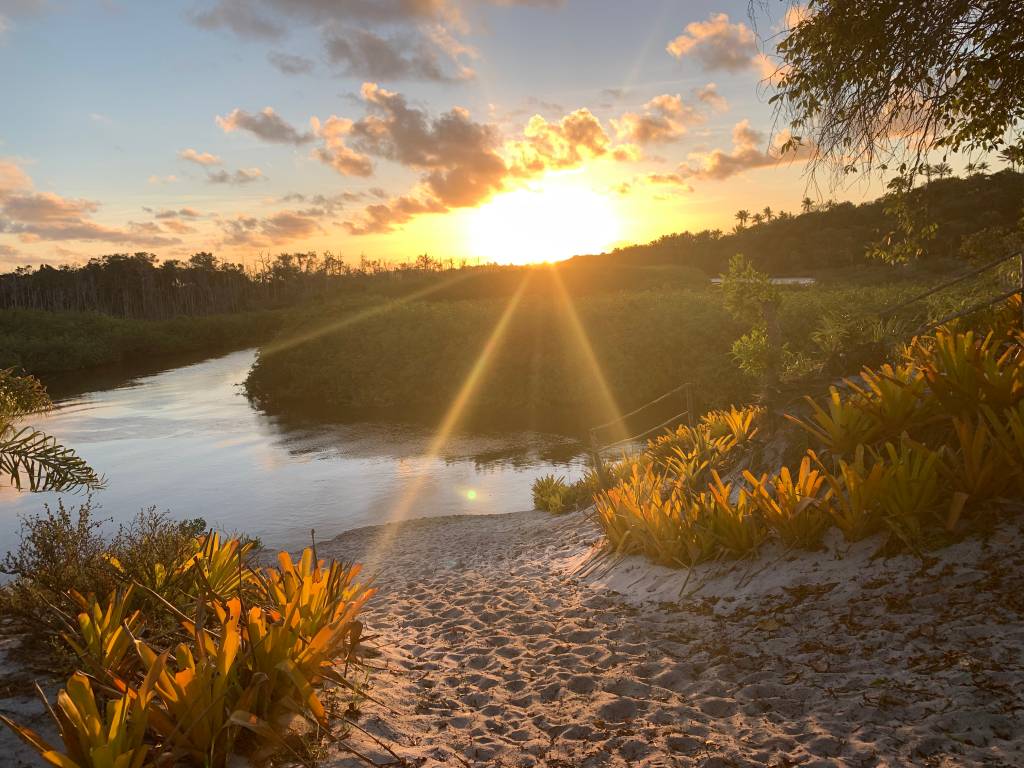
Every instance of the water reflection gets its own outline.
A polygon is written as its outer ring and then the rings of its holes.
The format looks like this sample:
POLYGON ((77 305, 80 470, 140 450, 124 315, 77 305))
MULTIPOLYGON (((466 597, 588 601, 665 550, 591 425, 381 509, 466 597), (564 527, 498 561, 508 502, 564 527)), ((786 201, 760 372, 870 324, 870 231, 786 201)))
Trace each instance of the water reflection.
MULTIPOLYGON (((310 527, 324 538, 352 528, 385 522, 410 483, 422 483, 413 516, 504 513, 530 508, 530 483, 539 473, 552 472, 574 478, 584 471, 578 443, 568 438, 534 433, 478 433, 454 435, 438 458, 424 456, 432 434, 421 426, 397 424, 314 424, 265 415, 252 408, 238 387, 252 363, 255 351, 248 350, 159 372, 116 378, 66 378, 49 384, 59 403, 53 414, 32 421, 84 455, 108 480, 108 487, 93 496, 102 517, 124 522, 142 508, 155 505, 181 518, 201 516, 217 526, 258 535, 270 546, 295 547, 307 542, 310 527)), ((19 514, 39 511, 45 502, 54 503, 58 495, 19 493, 7 487, 0 489, 0 554, 15 545, 19 514)), ((64 494, 65 504, 80 504, 85 497, 64 494)))

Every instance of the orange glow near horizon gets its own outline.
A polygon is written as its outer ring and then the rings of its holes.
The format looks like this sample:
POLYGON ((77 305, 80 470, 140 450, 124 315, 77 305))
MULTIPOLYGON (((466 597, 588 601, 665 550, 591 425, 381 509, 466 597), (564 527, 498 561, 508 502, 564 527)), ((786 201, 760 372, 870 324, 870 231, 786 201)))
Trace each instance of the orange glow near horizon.
POLYGON ((501 194, 468 213, 465 225, 469 251, 484 260, 508 264, 522 264, 559 261, 579 254, 600 253, 612 247, 621 237, 622 227, 618 211, 610 198, 577 181, 574 174, 551 174, 540 182, 501 194))

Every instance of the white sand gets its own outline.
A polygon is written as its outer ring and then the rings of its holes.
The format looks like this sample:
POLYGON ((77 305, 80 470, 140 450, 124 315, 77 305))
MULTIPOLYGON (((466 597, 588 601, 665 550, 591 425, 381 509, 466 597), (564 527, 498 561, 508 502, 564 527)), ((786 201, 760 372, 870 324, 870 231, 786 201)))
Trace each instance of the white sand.
MULTIPOLYGON (((366 703, 360 725, 381 736, 411 765, 552 766, 1024 765, 1024 531, 1005 527, 987 543, 975 539, 949 548, 927 564, 910 557, 870 560, 878 541, 862 543, 840 557, 839 548, 785 557, 767 550, 759 561, 698 568, 691 574, 651 566, 638 558, 593 561, 597 532, 581 515, 558 517, 532 512, 492 517, 442 518, 353 531, 321 546, 321 554, 360 560, 373 552, 382 591, 367 614, 368 630, 379 634, 386 672, 377 675, 371 692, 398 714, 366 703)), ((362 736, 353 743, 382 762, 394 759, 362 736)), ((339 752, 328 763, 333 766, 356 765, 339 752)))
MULTIPOLYGON (((700 567, 691 576, 631 558, 621 562, 594 559, 595 529, 581 516, 528 512, 502 516, 438 518, 350 532, 320 546, 320 555, 363 560, 379 571, 380 590, 365 618, 383 653, 370 690, 388 709, 367 701, 358 724, 384 739, 408 766, 827 766, 1024 766, 1024 529, 1005 526, 987 542, 973 539, 943 551, 925 564, 910 557, 871 560, 878 541, 816 553, 785 556, 769 550, 758 561, 700 567)), ((0 734, 0 765, 35 765, 6 732, 0 734)), ((394 758, 365 735, 351 741, 363 753, 394 766, 394 758)), ((0 710, 39 722, 28 700, 0 699, 0 710)), ((323 764, 335 768, 359 764, 337 747, 323 764)), ((36 674, 0 665, 0 676, 36 674)))

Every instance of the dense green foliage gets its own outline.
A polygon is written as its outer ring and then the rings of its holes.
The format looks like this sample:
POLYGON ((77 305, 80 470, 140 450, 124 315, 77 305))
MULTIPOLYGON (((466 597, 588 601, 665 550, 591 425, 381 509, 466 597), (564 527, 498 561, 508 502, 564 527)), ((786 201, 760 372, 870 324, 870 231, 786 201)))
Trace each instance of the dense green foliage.
MULTIPOLYGON (((341 414, 352 408, 436 418, 452 403, 502 314, 504 303, 484 300, 420 301, 387 305, 383 310, 346 323, 345 318, 359 317, 359 309, 343 306, 296 321, 281 334, 282 344, 263 349, 247 382, 248 392, 269 409, 314 407, 321 413, 341 414), (313 337, 289 347, 288 336, 305 337, 313 337)), ((623 407, 644 402, 690 378, 721 383, 721 397, 745 395, 744 382, 734 375, 728 352, 735 325, 708 291, 678 289, 594 295, 575 301, 576 309, 613 394, 623 407)), ((564 303, 530 295, 521 301, 474 392, 472 407, 493 420, 513 419, 520 426, 541 427, 555 420, 586 424, 606 420, 603 397, 564 303)))
POLYGON ((45 264, 35 269, 24 267, 0 276, 0 309, 36 309, 71 312, 96 312, 127 318, 165 319, 181 315, 215 314, 281 306, 322 292, 330 280, 346 273, 339 261, 328 253, 322 259, 314 254, 281 254, 274 259, 247 269, 243 265, 221 261, 210 253, 196 253, 186 262, 174 259, 158 262, 154 254, 114 254, 91 259, 85 264, 54 267, 45 264))
POLYGON ((269 338, 283 323, 282 311, 264 311, 225 315, 175 318, 161 321, 124 319, 91 313, 57 313, 34 310, 0 310, 0 366, 20 368, 37 375, 47 374, 164 355, 194 352, 214 352, 256 344, 269 338))
MULTIPOLYGON (((713 275, 724 272, 734 254, 743 253, 759 268, 775 276, 811 274, 824 270, 860 267, 874 263, 869 253, 879 241, 900 224, 889 199, 884 198, 857 205, 847 202, 816 205, 807 200, 807 211, 799 215, 781 214, 752 226, 740 226, 730 234, 715 230, 667 235, 648 244, 626 247, 601 256, 574 259, 609 264, 685 264, 713 275)), ((977 173, 965 178, 936 178, 909 193, 910 201, 936 229, 924 262, 978 257, 977 238, 985 233, 995 246, 998 233, 1017 229, 1024 202, 1024 174, 1008 170, 988 175, 977 173)))
MULTIPOLYGON (((289 323, 276 342, 263 349, 247 381, 248 392, 267 408, 340 416, 356 411, 436 418, 451 404, 504 310, 504 302, 478 300, 366 302, 341 304, 310 311, 289 323)), ((573 299, 573 304, 613 398, 621 411, 628 411, 685 382, 693 382, 698 407, 709 408, 751 398, 758 386, 757 378, 738 372, 731 346, 750 326, 727 312, 720 288, 708 286, 702 289, 674 288, 594 294, 573 299)), ((472 406, 490 420, 531 428, 584 427, 608 420, 602 393, 563 301, 542 293, 523 297, 474 392, 472 406)), ((888 349, 884 344, 858 343, 861 326, 867 343, 878 320, 877 312, 922 288, 928 273, 910 272, 902 280, 859 286, 833 284, 781 288, 778 315, 781 337, 787 341, 782 360, 784 378, 795 379, 870 362, 888 349)), ((880 342, 899 341, 901 325, 888 325, 878 331, 880 342)), ((931 309, 926 303, 917 313, 937 312, 945 305, 939 296, 931 309)))

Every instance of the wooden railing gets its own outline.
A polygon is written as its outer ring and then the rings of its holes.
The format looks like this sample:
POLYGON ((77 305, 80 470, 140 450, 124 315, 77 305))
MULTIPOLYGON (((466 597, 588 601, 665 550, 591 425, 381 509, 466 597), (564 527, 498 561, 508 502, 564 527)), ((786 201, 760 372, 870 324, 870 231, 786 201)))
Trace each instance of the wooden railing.
POLYGON ((989 271, 1013 259, 1019 259, 1019 271, 1018 284, 1010 290, 934 321, 927 322, 912 333, 918 335, 960 318, 970 315, 999 303, 1017 294, 1022 294, 1022 325, 1024 325, 1024 250, 1016 251, 969 271, 899 303, 880 311, 879 316, 889 318, 894 317, 897 312, 925 299, 950 287, 989 271))
POLYGON ((685 419, 687 423, 692 426, 694 415, 692 384, 688 382, 682 384, 633 410, 606 423, 593 427, 589 430, 590 450, 595 467, 603 487, 605 479, 604 466, 601 453, 607 450, 638 441, 670 426, 681 423, 685 419), (630 419, 656 405, 665 402, 674 397, 680 397, 684 406, 684 410, 638 434, 604 443, 601 440, 601 433, 616 425, 627 423, 630 419))

